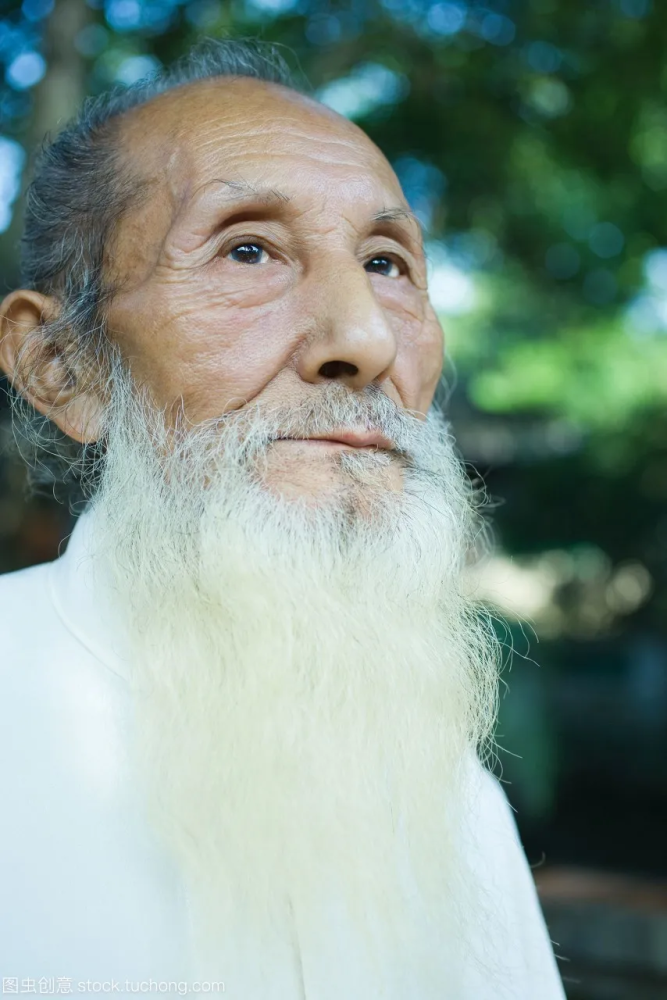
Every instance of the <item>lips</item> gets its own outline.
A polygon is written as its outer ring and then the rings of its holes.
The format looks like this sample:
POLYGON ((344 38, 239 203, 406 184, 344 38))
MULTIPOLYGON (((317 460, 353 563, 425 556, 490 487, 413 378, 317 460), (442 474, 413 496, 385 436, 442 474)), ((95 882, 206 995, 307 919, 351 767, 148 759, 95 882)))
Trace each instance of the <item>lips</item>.
POLYGON ((280 437, 275 440, 321 441, 346 445, 357 448, 374 447, 393 451, 394 445, 390 440, 378 432, 372 431, 335 431, 328 434, 316 435, 301 438, 297 437, 280 437))

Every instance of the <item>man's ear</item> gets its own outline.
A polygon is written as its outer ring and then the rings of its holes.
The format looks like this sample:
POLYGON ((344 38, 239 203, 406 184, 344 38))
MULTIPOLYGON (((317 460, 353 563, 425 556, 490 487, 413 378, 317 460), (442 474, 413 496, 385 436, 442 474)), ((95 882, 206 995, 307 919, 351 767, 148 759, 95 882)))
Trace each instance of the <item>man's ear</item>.
POLYGON ((54 422, 66 435, 81 443, 92 443, 99 437, 104 403, 99 393, 80 384, 80 377, 72 368, 64 351, 46 338, 46 324, 58 315, 59 305, 56 299, 31 290, 19 290, 11 293, 0 303, 0 368, 4 370, 13 386, 34 408, 54 422))

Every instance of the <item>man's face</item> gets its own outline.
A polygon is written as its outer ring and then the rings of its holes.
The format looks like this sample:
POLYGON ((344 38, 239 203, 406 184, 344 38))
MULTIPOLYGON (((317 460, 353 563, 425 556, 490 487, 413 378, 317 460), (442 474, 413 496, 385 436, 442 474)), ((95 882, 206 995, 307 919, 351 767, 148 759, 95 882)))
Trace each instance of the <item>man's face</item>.
MULTIPOLYGON (((442 366, 442 333, 427 297, 425 264, 418 224, 411 215, 397 179, 383 155, 356 126, 315 103, 276 86, 245 80, 204 82, 168 94, 133 113, 123 128, 123 145, 132 170, 149 182, 145 198, 121 221, 109 258, 113 277, 121 282, 109 314, 109 331, 130 366, 134 379, 148 389, 156 405, 173 415, 181 404, 187 420, 195 424, 253 404, 266 408, 295 406, 317 397, 318 385, 334 380, 357 392, 374 383, 398 407, 424 416, 430 405, 442 366)), ((346 445, 285 439, 270 445, 267 470, 284 492, 321 491, 336 478, 338 466, 333 459, 346 445)), ((400 466, 396 460, 385 469, 386 487, 400 488, 400 466)))

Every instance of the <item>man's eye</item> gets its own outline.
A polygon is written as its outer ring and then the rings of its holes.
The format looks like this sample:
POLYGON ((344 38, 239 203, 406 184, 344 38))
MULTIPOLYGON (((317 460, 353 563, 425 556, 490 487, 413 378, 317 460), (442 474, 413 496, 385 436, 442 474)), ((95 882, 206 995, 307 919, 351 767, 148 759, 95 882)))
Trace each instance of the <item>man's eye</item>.
POLYGON ((365 269, 369 272, 383 275, 389 277, 396 277, 400 276, 400 270, 396 262, 389 257, 380 255, 373 258, 365 264, 365 269))
POLYGON ((270 258, 267 252, 261 245, 252 243, 244 243, 232 249, 229 253, 229 257, 237 262, 245 264, 261 264, 266 262, 270 258))

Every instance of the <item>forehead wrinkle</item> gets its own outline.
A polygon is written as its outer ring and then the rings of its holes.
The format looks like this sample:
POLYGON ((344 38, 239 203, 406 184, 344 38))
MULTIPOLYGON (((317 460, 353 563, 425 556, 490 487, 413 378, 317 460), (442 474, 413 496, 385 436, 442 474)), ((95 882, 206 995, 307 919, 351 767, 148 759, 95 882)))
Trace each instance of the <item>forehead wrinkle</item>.
POLYGON ((272 159, 299 155, 328 162, 335 161, 337 165, 356 168, 372 159, 376 161, 373 165, 374 172, 379 172, 385 165, 383 154, 362 131, 347 121, 343 122, 344 135, 338 136, 331 135, 331 123, 320 115, 311 113, 307 118, 279 115, 255 124, 233 112, 228 115, 211 118, 194 129, 190 121, 177 122, 170 138, 174 146, 180 146, 185 159, 194 159, 216 153, 233 158, 251 154, 250 146, 255 145, 256 158, 265 159, 269 154, 272 159), (279 149, 268 149, 274 140, 278 140, 279 149), (286 143, 291 144, 291 149, 286 149, 286 143), (342 148, 344 155, 339 155, 342 148))
MULTIPOLYGON (((236 102, 232 105, 226 100, 210 105, 211 86, 206 86, 185 87, 179 95, 164 95, 155 101, 166 114, 152 116, 147 121, 145 113, 133 115, 126 121, 124 130, 131 157, 139 151, 144 173, 155 173, 167 180, 172 197, 178 203, 189 197, 198 179, 208 171, 206 160, 211 161, 211 154, 219 153, 218 168, 232 180, 239 156, 252 158, 252 151, 247 147, 262 142, 255 158, 266 166, 267 146, 275 138, 283 140, 282 148, 269 150, 270 159, 283 161, 298 157, 315 164, 322 162, 344 169, 360 170, 379 179, 393 173, 390 164, 369 137, 356 125, 315 103, 290 100, 292 94, 273 87, 250 87, 251 98, 255 88, 271 97, 269 109, 249 107, 246 115, 236 102), (146 158, 146 140, 152 139, 152 150, 146 158), (285 149, 285 138, 292 141, 293 149, 285 149), (251 120, 259 110, 261 122, 251 120)), ((225 86, 232 93, 237 89, 234 82, 225 86)), ((243 174, 243 164, 239 162, 238 167, 243 174)))
POLYGON ((205 150, 219 141, 218 136, 230 135, 232 147, 253 138, 282 137, 289 132, 330 148, 337 145, 366 147, 365 151, 382 155, 370 138, 357 125, 316 101, 278 85, 262 81, 232 78, 195 81, 159 96, 124 116, 124 132, 131 145, 133 138, 140 148, 150 139, 165 151, 159 135, 170 144, 170 152, 187 152, 187 147, 205 150), (211 126, 217 135, 210 135, 211 126))
MULTIPOLYGON (((331 194, 331 178, 327 172, 320 170, 320 163, 324 162, 338 168, 351 169, 354 176, 346 181, 345 189, 359 191, 360 187, 367 189, 366 197, 376 200, 377 194, 375 190, 378 180, 384 188, 391 168, 383 162, 371 168, 360 170, 359 161, 342 160, 332 163, 332 156, 325 153, 314 155, 312 148, 307 150, 271 150, 270 161, 275 167, 279 162, 287 165, 288 193, 271 184, 265 154, 254 156, 245 148, 240 158, 234 151, 227 151, 228 162, 223 169, 233 175, 225 178, 215 177, 194 186, 192 157, 186 156, 178 172, 188 185, 187 198, 192 198, 211 185, 220 184, 230 188, 230 200, 234 198, 233 188, 242 195, 248 194, 265 201, 275 200, 286 204, 306 195, 303 176, 297 189, 291 190, 295 171, 300 165, 307 170, 309 166, 316 171, 309 173, 308 193, 325 199, 317 206, 323 212, 331 194), (244 167, 250 167, 254 180, 241 176, 234 177, 236 170, 243 172, 244 167)), ((396 194, 400 195, 400 187, 391 173, 392 187, 396 188, 396 194)), ((396 208, 397 213, 403 211, 408 219, 410 215, 408 208, 396 208)), ((224 150, 221 158, 226 159, 224 150)), ((333 185, 340 191, 340 185, 333 185)))
POLYGON ((220 153, 236 156, 247 151, 247 145, 258 139, 262 143, 257 155, 266 156, 266 143, 277 137, 283 146, 286 137, 294 143, 292 149, 271 150, 271 158, 305 155, 312 159, 329 162, 334 159, 337 165, 358 168, 361 162, 372 160, 374 173, 390 167, 386 158, 364 132, 354 126, 354 131, 347 128, 353 124, 345 121, 341 130, 344 134, 332 135, 327 118, 322 122, 319 115, 312 115, 305 120, 295 117, 270 121, 254 126, 233 115, 207 123, 210 127, 193 130, 190 123, 181 123, 174 131, 172 138, 175 143, 181 143, 185 153, 193 149, 205 153, 220 147, 220 153), (307 145, 307 155, 297 146, 304 141, 307 145))

